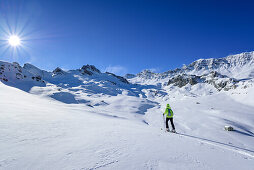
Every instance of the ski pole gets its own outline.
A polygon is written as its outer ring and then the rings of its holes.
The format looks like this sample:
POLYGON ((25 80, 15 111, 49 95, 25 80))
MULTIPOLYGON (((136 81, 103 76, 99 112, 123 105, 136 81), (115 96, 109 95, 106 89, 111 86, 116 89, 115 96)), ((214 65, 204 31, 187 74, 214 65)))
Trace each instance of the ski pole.
POLYGON ((166 129, 165 128, 166 124, 164 116, 164 115, 163 113, 163 118, 164 126, 163 127, 165 131, 166 129))

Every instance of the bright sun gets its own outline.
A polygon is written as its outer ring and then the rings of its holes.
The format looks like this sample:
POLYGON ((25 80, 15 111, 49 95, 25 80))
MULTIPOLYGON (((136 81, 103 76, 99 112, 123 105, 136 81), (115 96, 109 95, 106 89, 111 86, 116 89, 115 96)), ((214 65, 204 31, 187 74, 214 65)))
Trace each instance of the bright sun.
POLYGON ((21 41, 19 37, 15 35, 13 35, 9 37, 8 41, 11 46, 15 47, 20 45, 21 43, 21 41))

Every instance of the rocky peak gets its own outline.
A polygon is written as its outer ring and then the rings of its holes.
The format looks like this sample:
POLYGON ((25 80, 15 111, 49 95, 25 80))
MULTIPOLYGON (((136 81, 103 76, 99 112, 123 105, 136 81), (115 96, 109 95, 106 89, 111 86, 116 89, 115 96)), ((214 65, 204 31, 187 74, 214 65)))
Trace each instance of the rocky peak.
POLYGON ((65 73, 61 68, 57 67, 53 72, 53 76, 60 75, 66 74, 65 73))
POLYGON ((92 74, 96 73, 101 73, 99 69, 98 69, 93 65, 84 65, 80 70, 82 74, 94 75, 92 74))
POLYGON ((137 74, 137 76, 142 78, 149 79, 150 79, 156 76, 157 74, 158 73, 153 73, 151 70, 147 69, 145 70, 144 70, 141 72, 137 74))
POLYGON ((151 70, 147 69, 144 70, 140 73, 139 74, 145 75, 149 75, 154 74, 151 70))

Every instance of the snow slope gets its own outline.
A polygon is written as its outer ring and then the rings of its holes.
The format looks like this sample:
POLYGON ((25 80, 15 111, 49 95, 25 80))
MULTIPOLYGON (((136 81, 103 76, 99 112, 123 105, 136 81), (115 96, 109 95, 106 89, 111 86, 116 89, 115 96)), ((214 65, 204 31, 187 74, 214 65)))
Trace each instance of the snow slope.
MULTIPOLYGON (((222 111, 219 103, 213 110, 208 111, 207 107, 214 106, 213 104, 200 99, 201 104, 197 105, 194 100, 190 103, 187 99, 180 102, 175 101, 172 104, 176 114, 175 120, 177 129, 184 135, 171 134, 163 132, 158 128, 161 124, 161 114, 152 110, 145 115, 141 115, 141 118, 133 119, 132 115, 138 115, 133 111, 119 114, 118 111, 130 105, 134 102, 138 105, 140 104, 130 99, 125 100, 125 106, 118 105, 118 108, 102 109, 92 108, 85 105, 67 104, 50 99, 27 93, 18 89, 0 83, 0 106, 1 110, 0 119, 0 169, 196 169, 252 169, 254 165, 254 156, 253 135, 239 126, 239 132, 229 133, 222 130, 221 117, 220 113, 227 114, 222 111), (195 117, 185 116, 194 113, 201 117, 195 117), (142 117, 152 125, 150 126, 142 121, 142 117), (183 103, 186 106, 183 111, 182 107, 183 103)), ((244 127, 249 127, 248 131, 253 131, 253 120, 249 120, 243 115, 244 127)), ((249 107, 239 104, 240 109, 249 113, 253 110, 253 106, 249 107)), ((235 114, 227 119, 234 120, 236 124, 241 119, 237 119, 238 112, 231 112, 235 114)), ((121 99, 121 96, 114 97, 121 99)), ((253 118, 253 114, 248 117, 253 118)), ((213 99, 206 99, 210 101, 213 99)))

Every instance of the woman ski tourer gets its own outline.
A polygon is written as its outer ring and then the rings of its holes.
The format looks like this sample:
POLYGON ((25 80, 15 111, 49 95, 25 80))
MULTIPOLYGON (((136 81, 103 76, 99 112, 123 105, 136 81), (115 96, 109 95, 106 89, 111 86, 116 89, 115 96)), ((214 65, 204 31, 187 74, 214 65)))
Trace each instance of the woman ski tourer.
POLYGON ((165 112, 163 114, 163 118, 164 120, 164 115, 166 115, 166 123, 165 121, 166 125, 166 131, 169 132, 169 128, 168 121, 170 120, 172 128, 171 132, 176 133, 175 128, 173 121, 173 112, 169 104, 167 104, 166 107, 165 112))

